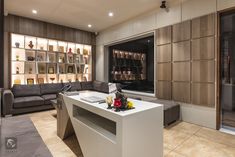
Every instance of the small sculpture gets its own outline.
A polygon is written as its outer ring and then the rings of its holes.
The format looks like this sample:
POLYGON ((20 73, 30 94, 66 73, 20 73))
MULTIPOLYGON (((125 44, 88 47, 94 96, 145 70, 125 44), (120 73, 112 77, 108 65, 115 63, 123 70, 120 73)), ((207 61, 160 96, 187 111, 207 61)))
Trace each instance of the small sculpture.
POLYGON ((16 49, 17 48, 19 48, 20 44, 19 42, 15 42, 16 49))
POLYGON ((19 67, 16 67, 16 74, 19 74, 19 67))
POLYGON ((28 46, 32 49, 34 46, 32 42, 33 41, 30 41, 28 46))
POLYGON ((19 55, 16 55, 16 61, 19 61, 19 55))

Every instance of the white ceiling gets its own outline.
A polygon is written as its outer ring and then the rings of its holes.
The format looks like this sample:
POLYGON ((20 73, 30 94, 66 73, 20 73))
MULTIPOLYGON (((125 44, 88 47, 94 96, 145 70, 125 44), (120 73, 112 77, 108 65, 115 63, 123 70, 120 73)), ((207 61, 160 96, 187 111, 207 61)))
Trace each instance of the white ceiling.
POLYGON ((5 12, 17 15, 31 18, 71 27, 89 31, 98 32, 112 26, 125 21, 138 15, 154 9, 160 7, 161 0, 5 0, 5 12), (115 13, 113 18, 108 17, 108 12, 111 11, 115 13), (32 14, 32 9, 36 9, 39 13, 36 15, 32 14), (92 24, 92 28, 87 27, 88 24, 92 24))

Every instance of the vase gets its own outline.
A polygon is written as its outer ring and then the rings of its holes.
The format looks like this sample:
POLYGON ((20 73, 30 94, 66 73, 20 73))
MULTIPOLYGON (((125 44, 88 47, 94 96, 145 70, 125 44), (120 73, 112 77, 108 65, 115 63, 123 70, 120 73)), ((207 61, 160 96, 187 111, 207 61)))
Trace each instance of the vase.
POLYGON ((19 42, 15 42, 16 49, 17 48, 19 48, 20 44, 19 42))

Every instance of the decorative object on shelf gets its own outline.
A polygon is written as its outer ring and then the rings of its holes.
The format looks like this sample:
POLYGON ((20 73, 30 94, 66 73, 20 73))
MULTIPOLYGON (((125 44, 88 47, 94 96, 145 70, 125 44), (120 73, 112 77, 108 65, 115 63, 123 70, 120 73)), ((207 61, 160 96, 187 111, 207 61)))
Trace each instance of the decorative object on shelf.
POLYGON ((60 82, 63 83, 63 79, 61 79, 60 82))
POLYGON ((68 79, 68 82, 71 83, 72 81, 72 79, 68 79))
POLYGON ((38 78, 38 84, 44 84, 44 78, 38 78))
POLYGON ((35 59, 36 58, 32 56, 28 56, 27 59, 29 61, 34 61, 35 59))
POLYGON ((64 68, 60 66, 59 69, 59 74, 64 74, 64 68))
POLYGON ((85 65, 81 64, 83 65, 80 65, 79 72, 80 74, 84 73, 84 71, 85 65))
POLYGON ((42 46, 40 46, 40 50, 44 50, 44 47, 42 46))
POLYGON ((34 46, 32 41, 30 41, 28 47, 31 49, 33 49, 34 46))
POLYGON ((19 67, 16 67, 16 74, 19 74, 19 67))
POLYGON ((28 78, 27 80, 27 84, 30 85, 34 84, 34 79, 32 78, 28 78))
POLYGON ((15 79, 14 82, 14 84, 18 84, 16 85, 21 84, 21 80, 19 79, 15 79))
POLYGON ((19 48, 20 44, 19 42, 15 42, 15 47, 18 48, 19 48))
POLYGON ((111 96, 107 96, 106 99, 106 103, 108 104, 108 108, 106 109, 112 109, 113 99, 113 97, 111 96))
POLYGON ((87 74, 88 74, 88 67, 86 67, 84 73, 87 74))
POLYGON ((29 70, 29 74, 32 74, 32 68, 30 66, 29 70))
POLYGON ((64 52, 64 46, 59 46, 59 52, 64 52))
POLYGON ((83 57, 85 65, 86 64, 88 64, 88 57, 83 57))
POLYGON ((68 61, 69 63, 73 63, 73 56, 68 56, 68 61))
POLYGON ((52 82, 52 84, 55 79, 55 77, 50 77, 50 79, 52 82))
POLYGON ((53 51, 54 49, 53 45, 49 45, 49 51, 53 51))
POLYGON ((16 61, 19 61, 19 55, 16 55, 16 61))
POLYGON ((83 55, 88 55, 89 53, 87 49, 83 49, 83 55))
POLYGON ((40 66, 39 70, 39 74, 45 74, 45 68, 42 66, 40 66))
POLYGON ((79 64, 79 56, 76 56, 75 61, 75 63, 79 64))
POLYGON ((63 56, 59 56, 59 63, 64 63, 64 57, 63 56))
POLYGON ((72 48, 69 48, 68 54, 72 54, 72 48))
POLYGON ((77 54, 81 55, 80 54, 80 48, 77 48, 77 54))
POLYGON ((44 61, 43 58, 43 56, 38 54, 37 57, 37 59, 35 60, 40 61, 44 61))
POLYGON ((54 74, 54 67, 49 67, 48 70, 49 75, 50 74, 54 74))
POLYGON ((73 71, 74 67, 70 65, 69 67, 68 65, 68 73, 74 73, 74 69, 73 71))

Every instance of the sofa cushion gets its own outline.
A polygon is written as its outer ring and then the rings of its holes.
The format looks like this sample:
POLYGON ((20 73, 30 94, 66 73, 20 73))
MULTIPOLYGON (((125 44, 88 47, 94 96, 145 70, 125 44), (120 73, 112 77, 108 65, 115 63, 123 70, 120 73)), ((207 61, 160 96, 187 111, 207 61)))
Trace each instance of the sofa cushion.
POLYGON ((12 90, 14 97, 19 97, 34 96, 39 96, 41 95, 40 90, 40 86, 38 85, 14 85, 12 88, 12 90))
POLYGON ((81 82, 81 86, 82 90, 93 90, 93 82, 91 81, 87 81, 89 82, 81 82))
POLYGON ((96 91, 100 92, 109 93, 109 84, 105 82, 95 81, 93 83, 93 89, 96 91))
POLYGON ((71 87, 70 91, 80 91, 82 89, 81 86, 80 82, 77 81, 77 82, 64 83, 63 86, 67 85, 71 85, 71 87))
POLYGON ((50 100, 53 100, 57 98, 56 94, 48 94, 46 95, 42 95, 42 97, 44 100, 44 102, 46 105, 51 104, 50 100))
POLYGON ((28 96, 26 97, 18 97, 14 99, 13 108, 21 108, 32 107, 37 106, 44 105, 44 101, 42 97, 38 96, 28 96))
POLYGON ((41 95, 50 94, 55 94, 61 91, 61 90, 63 86, 63 84, 61 83, 53 83, 49 84, 42 84, 40 85, 41 91, 41 95))

